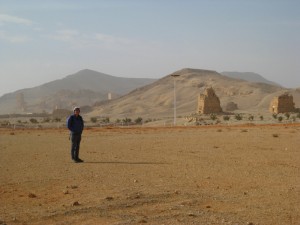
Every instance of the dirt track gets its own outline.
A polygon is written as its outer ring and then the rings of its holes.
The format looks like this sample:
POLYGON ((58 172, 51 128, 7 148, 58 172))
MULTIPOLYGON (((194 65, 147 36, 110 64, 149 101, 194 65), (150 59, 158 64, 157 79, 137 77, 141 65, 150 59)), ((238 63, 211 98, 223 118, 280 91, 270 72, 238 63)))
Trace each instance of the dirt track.
POLYGON ((0 224, 184 224, 300 224, 300 124, 292 126, 231 126, 184 128, 104 128, 84 130, 80 156, 86 161, 80 164, 73 163, 70 159, 70 145, 67 131, 62 129, 36 130, 0 130, 0 220, 0 224))

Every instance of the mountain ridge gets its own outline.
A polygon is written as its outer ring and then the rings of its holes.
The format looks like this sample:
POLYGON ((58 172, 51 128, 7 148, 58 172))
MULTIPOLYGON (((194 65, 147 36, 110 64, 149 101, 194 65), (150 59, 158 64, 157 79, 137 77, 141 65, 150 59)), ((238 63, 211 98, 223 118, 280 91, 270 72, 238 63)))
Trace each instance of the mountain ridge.
POLYGON ((61 79, 55 80, 33 88, 22 89, 12 93, 0 97, 0 114, 11 113, 42 112, 52 112, 54 108, 71 109, 74 105, 85 106, 94 106, 94 109, 86 115, 92 116, 127 117, 135 116, 148 117, 169 117, 173 114, 174 92, 174 81, 176 84, 176 94, 178 115, 184 116, 196 112, 197 104, 197 97, 208 87, 213 87, 221 102, 221 106, 224 110, 229 102, 233 102, 238 105, 238 109, 242 111, 261 110, 267 111, 270 99, 284 92, 288 91, 295 95, 295 101, 296 105, 300 103, 300 91, 297 89, 289 89, 276 85, 260 82, 251 82, 246 80, 229 77, 212 70, 184 68, 166 75, 159 79, 143 78, 127 78, 117 77, 87 69, 81 70, 74 74, 69 75, 61 79), (108 100, 108 92, 113 96, 112 100, 108 100), (180 76, 174 77, 175 74, 180 76))
POLYGON ((278 86, 283 86, 275 82, 265 79, 262 75, 252 72, 246 72, 228 71, 223 71, 225 72, 221 72, 220 74, 236 79, 240 79, 252 82, 261 83, 265 83, 278 86))
POLYGON ((154 81, 157 79, 145 78, 129 78, 117 77, 95 71, 94 70, 84 69, 60 79, 54 80, 32 88, 21 89, 14 92, 3 95, 0 99, 0 114, 11 113, 34 112, 46 111, 50 112, 56 108, 71 108, 74 104, 83 105, 92 105, 98 101, 102 101, 108 98, 108 93, 111 93, 111 97, 118 97, 138 87, 141 87, 154 81), (74 96, 78 96, 77 100, 74 96))
POLYGON ((213 87, 220 99, 223 110, 228 102, 233 102, 237 103, 239 109, 243 111, 259 110, 268 111, 268 102, 261 103, 261 99, 268 95, 271 98, 284 91, 289 90, 272 84, 251 82, 244 80, 231 78, 211 70, 203 70, 186 68, 167 75, 153 83, 137 89, 119 98, 101 105, 98 105, 93 112, 89 113, 90 116, 94 116, 105 115, 109 117, 128 117, 132 115, 139 117, 172 117, 173 110, 174 88, 173 83, 175 79, 176 85, 177 113, 182 116, 196 113, 197 103, 197 96, 202 93, 208 87, 213 87), (175 78, 171 77, 175 74, 180 75, 175 78))

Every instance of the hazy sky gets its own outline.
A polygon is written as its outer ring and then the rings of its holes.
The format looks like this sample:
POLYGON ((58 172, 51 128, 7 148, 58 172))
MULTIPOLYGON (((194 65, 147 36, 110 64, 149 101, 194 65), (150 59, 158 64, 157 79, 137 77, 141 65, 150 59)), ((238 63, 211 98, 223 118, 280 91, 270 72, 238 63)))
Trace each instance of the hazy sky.
POLYGON ((0 0, 0 95, 20 89, 32 87, 57 79, 87 68, 115 76, 124 77, 160 78, 177 70, 184 68, 211 69, 219 72, 226 71, 255 72, 260 74, 266 78, 288 87, 300 87, 300 1, 296 0, 42 0, 0 0))

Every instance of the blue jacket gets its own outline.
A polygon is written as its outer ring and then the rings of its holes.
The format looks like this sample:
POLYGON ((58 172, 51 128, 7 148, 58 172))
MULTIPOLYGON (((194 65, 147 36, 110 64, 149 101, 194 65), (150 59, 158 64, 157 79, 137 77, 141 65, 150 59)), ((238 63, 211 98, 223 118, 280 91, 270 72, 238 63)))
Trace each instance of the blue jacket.
POLYGON ((82 134, 82 132, 84 128, 84 123, 82 118, 79 114, 77 118, 75 115, 71 115, 67 120, 67 126, 69 130, 70 130, 72 134, 82 134))

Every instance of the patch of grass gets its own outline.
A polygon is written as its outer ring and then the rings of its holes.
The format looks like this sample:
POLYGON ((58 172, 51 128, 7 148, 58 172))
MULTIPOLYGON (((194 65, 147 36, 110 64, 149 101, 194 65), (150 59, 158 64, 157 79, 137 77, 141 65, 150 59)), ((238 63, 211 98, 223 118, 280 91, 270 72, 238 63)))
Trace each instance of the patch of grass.
POLYGON ((224 117, 223 115, 223 120, 226 121, 227 121, 231 118, 227 115, 225 115, 224 117))
POLYGON ((244 118, 239 114, 235 114, 235 119, 240 121, 241 120, 244 118))

